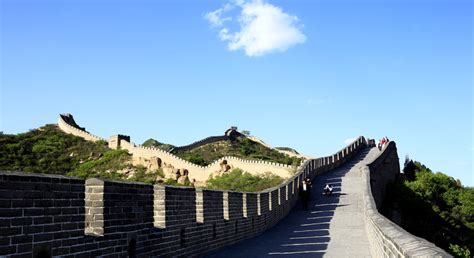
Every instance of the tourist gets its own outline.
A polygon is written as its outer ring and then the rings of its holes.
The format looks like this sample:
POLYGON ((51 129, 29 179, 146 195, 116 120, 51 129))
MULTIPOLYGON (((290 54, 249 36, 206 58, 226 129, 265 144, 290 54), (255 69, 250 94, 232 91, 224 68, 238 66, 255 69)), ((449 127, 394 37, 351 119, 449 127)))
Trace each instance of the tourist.
POLYGON ((325 192, 322 192, 326 195, 331 195, 333 191, 333 188, 331 184, 326 183, 326 185, 323 190, 325 192))
POLYGON ((311 182, 310 178, 306 178, 305 180, 307 185, 309 188, 309 195, 308 200, 311 201, 311 194, 312 182, 311 182))
POLYGON ((300 188, 300 197, 303 205, 303 209, 306 210, 308 210, 309 203, 310 199, 311 191, 311 187, 310 182, 308 183, 309 180, 303 180, 302 185, 300 188))

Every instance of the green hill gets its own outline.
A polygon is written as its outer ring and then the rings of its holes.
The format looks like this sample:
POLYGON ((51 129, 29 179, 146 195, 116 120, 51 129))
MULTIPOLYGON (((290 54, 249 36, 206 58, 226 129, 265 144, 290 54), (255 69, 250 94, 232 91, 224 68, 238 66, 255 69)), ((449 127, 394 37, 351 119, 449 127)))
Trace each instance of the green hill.
POLYGON ((146 169, 130 165, 131 156, 127 151, 121 150, 112 150, 108 148, 106 142, 93 142, 87 141, 79 137, 64 133, 55 125, 47 125, 40 128, 16 135, 0 134, 0 170, 7 171, 21 171, 25 172, 55 174, 74 176, 84 178, 96 177, 122 180, 145 181, 150 180, 147 178, 139 178, 122 173, 128 171, 138 175, 146 169))
POLYGON ((470 257, 474 252, 474 188, 462 186, 461 182, 440 172, 434 173, 428 168, 419 162, 406 159, 404 171, 404 177, 399 178, 388 193, 387 199, 382 211, 386 216, 390 218, 392 214, 397 213, 401 215, 401 226, 408 231, 413 234, 424 238, 449 252, 457 257, 470 257))
POLYGON ((284 179, 278 176, 268 173, 261 175, 253 175, 249 173, 243 171, 239 169, 234 169, 231 171, 223 174, 212 178, 208 180, 207 185, 208 189, 216 189, 234 191, 252 192, 261 191, 273 187, 282 183, 284 179))
POLYGON ((266 147, 260 144, 250 140, 245 137, 237 137, 236 139, 221 141, 204 145, 187 151, 176 151, 176 155, 195 164, 205 166, 220 158, 227 156, 232 156, 245 159, 258 160, 262 160, 296 166, 300 164, 301 160, 294 157, 290 157, 275 150, 266 147))
MULTIPOLYGON (((125 150, 113 150, 108 148, 106 141, 92 142, 63 132, 55 125, 46 125, 40 128, 31 130, 29 132, 13 135, 0 133, 0 171, 19 171, 37 173, 58 174, 79 177, 84 179, 94 177, 98 178, 145 182, 149 183, 162 182, 164 175, 161 170, 147 171, 145 167, 131 165, 131 155, 125 150)), ((234 156, 249 159, 258 159, 281 163, 299 165, 299 159, 292 158, 242 137, 229 141, 223 141, 206 145, 184 152, 178 152, 177 155, 198 165, 206 165, 224 156, 234 156)), ((142 145, 156 147, 167 151, 175 146, 161 143, 153 139, 149 139, 142 145)))
POLYGON ((174 145, 162 143, 152 138, 151 138, 147 140, 142 144, 142 146, 147 147, 153 147, 164 150, 165 151, 169 151, 176 146, 174 146, 174 145))

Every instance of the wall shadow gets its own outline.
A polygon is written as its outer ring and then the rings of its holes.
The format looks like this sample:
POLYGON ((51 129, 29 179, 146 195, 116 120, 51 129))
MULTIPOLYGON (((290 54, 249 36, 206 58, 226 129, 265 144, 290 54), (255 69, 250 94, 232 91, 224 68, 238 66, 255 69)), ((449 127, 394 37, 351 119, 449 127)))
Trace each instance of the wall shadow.
POLYGON ((255 238, 249 239, 214 253, 210 253, 205 257, 273 257, 277 256, 294 257, 323 257, 331 241, 330 230, 330 225, 337 208, 349 205, 340 203, 340 198, 347 193, 341 192, 342 184, 342 179, 346 174, 351 169, 364 158, 368 151, 362 150, 357 156, 341 167, 322 175, 318 176, 313 180, 312 185, 311 200, 309 206, 309 210, 303 210, 302 204, 298 203, 290 214, 276 225, 255 238), (333 194, 330 196, 323 195, 323 189, 326 183, 330 183, 334 188, 333 194))

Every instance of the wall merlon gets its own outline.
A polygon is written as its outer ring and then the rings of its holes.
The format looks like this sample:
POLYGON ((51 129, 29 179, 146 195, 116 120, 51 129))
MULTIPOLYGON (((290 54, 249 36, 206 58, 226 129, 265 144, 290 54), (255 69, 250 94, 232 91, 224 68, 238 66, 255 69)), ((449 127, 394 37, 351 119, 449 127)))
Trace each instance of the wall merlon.
POLYGON ((154 215, 154 227, 164 229, 162 228, 166 228, 166 187, 162 185, 154 185, 153 188, 154 191, 153 196, 153 201, 154 209, 153 207, 154 215))
POLYGON ((229 206, 228 193, 229 192, 225 191, 223 193, 223 199, 222 197, 223 205, 223 216, 224 220, 229 220, 229 206))

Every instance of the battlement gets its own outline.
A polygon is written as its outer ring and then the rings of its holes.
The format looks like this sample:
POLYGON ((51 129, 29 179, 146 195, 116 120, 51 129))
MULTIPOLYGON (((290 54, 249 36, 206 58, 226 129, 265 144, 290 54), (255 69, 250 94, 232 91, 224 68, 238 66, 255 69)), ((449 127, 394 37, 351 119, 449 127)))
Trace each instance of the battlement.
POLYGON ((86 131, 84 127, 79 127, 74 120, 73 116, 70 114, 63 114, 59 116, 58 121, 58 125, 60 129, 67 133, 84 138, 85 140, 92 141, 106 141, 105 139, 94 135, 86 131))
POLYGON ((31 174, 16 172, 0 172, 0 200, 2 216, 0 227, 0 255, 29 255, 44 252, 54 256, 68 255, 83 256, 116 255, 121 256, 135 254, 143 256, 196 256, 256 235, 271 227, 284 217, 294 206, 298 200, 299 186, 302 180, 307 177, 311 178, 341 165, 365 146, 365 139, 361 136, 358 140, 334 155, 308 161, 302 164, 296 173, 280 185, 261 192, 251 193, 220 191, 186 187, 177 187, 94 179, 85 180, 55 175, 31 174))

